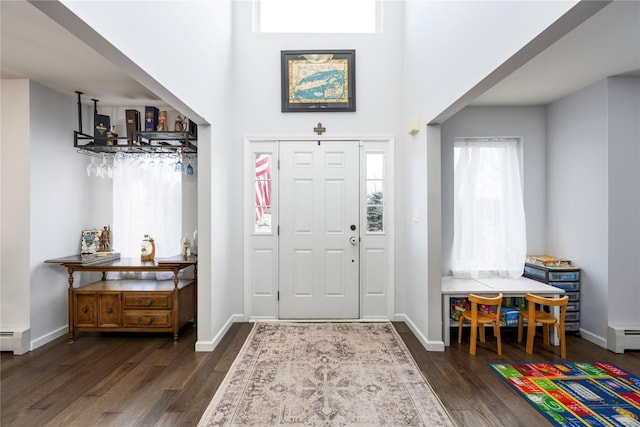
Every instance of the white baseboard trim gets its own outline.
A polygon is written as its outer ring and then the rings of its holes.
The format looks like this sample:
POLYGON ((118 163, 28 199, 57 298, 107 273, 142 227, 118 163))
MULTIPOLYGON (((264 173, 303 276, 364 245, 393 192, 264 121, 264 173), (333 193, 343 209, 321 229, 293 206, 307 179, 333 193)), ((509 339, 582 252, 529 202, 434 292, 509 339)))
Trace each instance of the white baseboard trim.
POLYGON ((230 316, 226 323, 211 341, 196 341, 195 348, 195 352, 210 352, 214 351, 216 347, 230 328, 233 323, 242 322, 244 321, 244 315, 240 314, 235 314, 230 316))
POLYGON ((366 316, 361 318, 359 321, 362 322, 389 322, 390 320, 388 316, 366 316))
POLYGON ((68 324, 57 329, 38 338, 31 341, 30 344, 30 352, 64 335, 68 334, 69 331, 68 324))
POLYGON ((418 339, 423 346, 427 351, 442 352, 446 349, 445 348, 444 341, 429 341, 418 329, 408 316, 404 314, 396 314, 395 317, 397 321, 401 321, 405 322, 410 329, 418 339))
POLYGON ((588 341, 593 343, 601 347, 606 349, 607 347, 607 340, 604 338, 594 334, 586 330, 581 328, 580 331, 580 336, 588 341))

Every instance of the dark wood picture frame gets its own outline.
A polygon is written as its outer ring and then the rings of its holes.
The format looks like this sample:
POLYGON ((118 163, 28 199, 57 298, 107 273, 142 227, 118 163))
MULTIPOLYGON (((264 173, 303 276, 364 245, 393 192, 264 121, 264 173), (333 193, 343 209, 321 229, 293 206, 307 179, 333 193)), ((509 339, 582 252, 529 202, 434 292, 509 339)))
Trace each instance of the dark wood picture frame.
POLYGON ((282 112, 356 112, 355 50, 287 50, 281 52, 281 72, 282 112))

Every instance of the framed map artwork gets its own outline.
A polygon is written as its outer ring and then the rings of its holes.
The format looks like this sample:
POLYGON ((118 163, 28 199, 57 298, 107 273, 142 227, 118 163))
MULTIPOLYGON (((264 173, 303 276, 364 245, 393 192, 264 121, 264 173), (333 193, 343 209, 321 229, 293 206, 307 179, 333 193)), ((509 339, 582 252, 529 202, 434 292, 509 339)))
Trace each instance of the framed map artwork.
POLYGON ((319 112, 356 111, 355 72, 355 50, 321 50, 289 51, 281 51, 282 93, 282 112, 319 112))

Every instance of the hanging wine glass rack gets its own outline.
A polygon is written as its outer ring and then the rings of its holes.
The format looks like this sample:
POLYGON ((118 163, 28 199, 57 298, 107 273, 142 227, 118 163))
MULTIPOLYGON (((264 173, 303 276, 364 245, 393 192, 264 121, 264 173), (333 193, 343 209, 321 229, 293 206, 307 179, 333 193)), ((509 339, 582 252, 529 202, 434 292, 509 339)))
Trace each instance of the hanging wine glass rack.
POLYGON ((135 132, 133 141, 125 137, 110 137, 102 140, 98 144, 95 137, 74 130, 74 146, 80 152, 84 152, 112 156, 118 153, 137 154, 174 153, 178 150, 182 150, 182 153, 187 154, 197 155, 197 139, 185 131, 177 131, 135 132))
MULTIPOLYGON (((197 137, 189 131, 140 131, 132 132, 131 138, 125 136, 121 137, 107 133, 105 137, 97 138, 82 131, 82 109, 81 98, 82 92, 76 90, 78 110, 78 130, 74 132, 74 146, 80 153, 93 156, 112 157, 119 153, 130 154, 167 154, 179 152, 183 155, 189 155, 193 158, 197 157, 197 137)), ((97 99, 92 99, 94 103, 94 115, 97 114, 97 99)))

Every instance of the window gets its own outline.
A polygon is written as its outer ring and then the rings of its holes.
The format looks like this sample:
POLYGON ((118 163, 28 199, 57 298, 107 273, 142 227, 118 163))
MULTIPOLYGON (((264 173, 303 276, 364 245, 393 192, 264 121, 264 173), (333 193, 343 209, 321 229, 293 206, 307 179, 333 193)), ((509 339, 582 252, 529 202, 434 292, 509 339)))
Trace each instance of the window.
POLYGON ((166 257, 181 253, 182 211, 182 174, 175 169, 180 156, 156 155, 127 155, 120 153, 114 158, 113 181, 113 202, 114 218, 113 222, 114 250, 120 252, 122 257, 139 257, 143 236, 147 234, 154 238, 156 249, 156 257, 166 257))
POLYGON ((384 232, 384 153, 366 153, 366 187, 367 207, 367 232, 384 232))
POLYGON ((520 168, 520 142, 518 138, 456 138, 454 142, 454 240, 452 250, 452 275, 460 277, 476 277, 497 275, 503 277, 518 277, 522 274, 526 252, 526 232, 520 168))
POLYGON ((255 227, 254 232, 272 234, 272 227, 271 223, 272 213, 271 199, 272 191, 272 154, 255 154, 255 207, 255 227))
POLYGON ((378 6, 381 2, 373 0, 254 0, 254 31, 272 33, 276 32, 287 33, 375 33, 378 29, 378 6))

